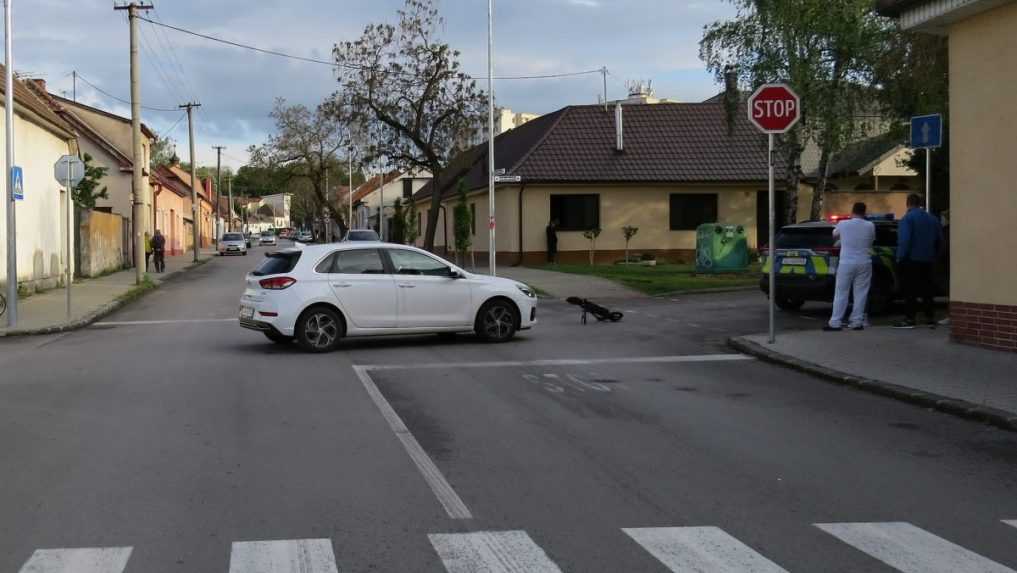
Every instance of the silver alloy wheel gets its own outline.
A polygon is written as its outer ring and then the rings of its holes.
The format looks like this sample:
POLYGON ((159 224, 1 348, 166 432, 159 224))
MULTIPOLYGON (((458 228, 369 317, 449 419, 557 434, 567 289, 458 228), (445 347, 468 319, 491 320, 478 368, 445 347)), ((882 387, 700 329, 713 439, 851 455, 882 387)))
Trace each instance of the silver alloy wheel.
POLYGON ((310 345, 317 349, 325 349, 330 347, 339 336, 339 327, 335 320, 328 314, 320 312, 314 312, 305 319, 304 337, 310 345))
POLYGON ((505 338, 511 334, 514 328, 514 316, 510 309, 501 304, 496 304, 487 309, 484 319, 484 330, 489 339, 500 340, 505 338))

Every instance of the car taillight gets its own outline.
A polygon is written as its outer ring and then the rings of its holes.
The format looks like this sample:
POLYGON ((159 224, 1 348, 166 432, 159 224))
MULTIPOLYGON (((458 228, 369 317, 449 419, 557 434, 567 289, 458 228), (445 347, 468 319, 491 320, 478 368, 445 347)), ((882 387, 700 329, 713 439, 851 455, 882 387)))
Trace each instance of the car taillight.
POLYGON ((271 277, 259 281, 259 285, 264 289, 271 290, 281 290, 287 288, 296 282, 296 279, 289 277, 271 277))

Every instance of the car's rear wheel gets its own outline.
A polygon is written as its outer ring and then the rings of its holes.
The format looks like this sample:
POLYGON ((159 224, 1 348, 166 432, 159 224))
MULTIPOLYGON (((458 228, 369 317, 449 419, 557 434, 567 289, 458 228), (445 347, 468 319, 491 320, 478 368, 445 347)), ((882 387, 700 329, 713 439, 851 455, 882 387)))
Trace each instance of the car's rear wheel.
POLYGON ((778 296, 775 301, 777 307, 786 311, 795 311, 801 309, 805 302, 805 300, 797 297, 782 296, 778 296))
POLYGON ((320 353, 332 351, 338 346, 340 340, 345 333, 345 325, 338 312, 328 307, 322 306, 315 306, 302 313, 296 324, 296 338, 301 347, 310 352, 320 353))
POLYGON ((268 331, 263 331, 264 335, 271 341, 278 344, 284 344, 292 342, 293 337, 284 335, 274 330, 266 330, 268 331))
POLYGON ((475 324, 475 333, 483 340, 491 342, 504 342, 513 338, 516 332, 518 323, 519 322, 516 309, 512 303, 507 300, 495 299, 484 304, 478 313, 475 324))

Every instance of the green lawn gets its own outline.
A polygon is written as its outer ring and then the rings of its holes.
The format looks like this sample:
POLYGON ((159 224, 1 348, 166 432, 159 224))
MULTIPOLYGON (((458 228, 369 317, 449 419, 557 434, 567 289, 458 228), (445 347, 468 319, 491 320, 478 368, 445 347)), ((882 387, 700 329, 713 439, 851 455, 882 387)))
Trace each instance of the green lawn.
POLYGON ((616 281, 624 285, 647 294, 661 294, 679 291, 690 291, 729 287, 753 286, 759 284, 759 265, 753 265, 747 273, 714 274, 694 274, 694 265, 670 264, 660 264, 656 266, 618 265, 554 264, 548 264, 537 268, 546 270, 600 277, 616 281))

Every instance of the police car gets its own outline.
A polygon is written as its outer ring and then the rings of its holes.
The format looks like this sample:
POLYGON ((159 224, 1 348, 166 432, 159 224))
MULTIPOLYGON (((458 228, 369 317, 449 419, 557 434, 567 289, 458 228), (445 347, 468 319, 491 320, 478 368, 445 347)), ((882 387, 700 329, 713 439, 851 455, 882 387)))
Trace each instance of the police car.
MULTIPOLYGON (((835 279, 840 249, 832 233, 836 223, 842 217, 833 217, 827 221, 812 221, 782 227, 776 237, 776 247, 772 260, 768 248, 761 249, 762 276, 760 282, 760 289, 768 295, 770 265, 776 261, 776 306, 784 310, 798 310, 808 301, 833 302, 835 279)), ((869 216, 875 226, 876 236, 872 252, 873 274, 869 298, 869 311, 875 313, 885 312, 900 293, 896 262, 896 255, 898 223, 891 215, 869 216)), ((945 263, 936 266, 937 294, 947 294, 948 280, 945 263)))

